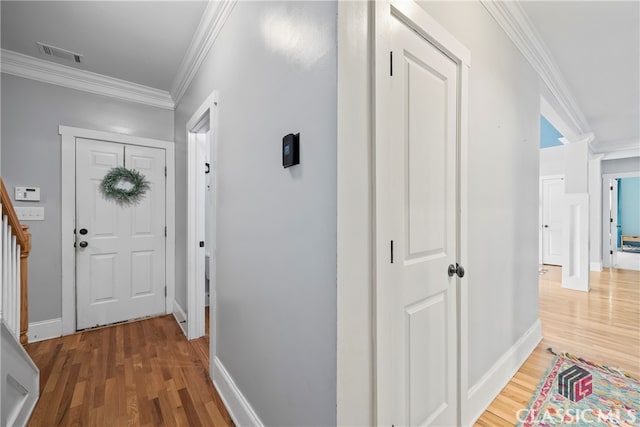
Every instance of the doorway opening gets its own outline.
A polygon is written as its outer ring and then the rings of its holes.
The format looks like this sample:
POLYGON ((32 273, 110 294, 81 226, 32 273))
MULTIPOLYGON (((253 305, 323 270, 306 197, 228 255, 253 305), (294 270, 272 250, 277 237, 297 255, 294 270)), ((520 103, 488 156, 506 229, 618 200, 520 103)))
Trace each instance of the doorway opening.
POLYGON ((214 359, 216 306, 216 247, 215 243, 216 205, 216 157, 217 129, 216 112, 218 104, 216 91, 196 110, 186 125, 187 141, 187 284, 186 294, 187 298, 186 322, 181 324, 188 339, 192 340, 204 336, 206 332, 205 324, 207 308, 209 317, 209 343, 210 365, 214 359))
POLYGON ((602 231, 603 239, 603 263, 604 267, 632 270, 640 270, 640 217, 639 213, 640 199, 640 174, 636 173, 620 173, 603 175, 603 227, 602 231))

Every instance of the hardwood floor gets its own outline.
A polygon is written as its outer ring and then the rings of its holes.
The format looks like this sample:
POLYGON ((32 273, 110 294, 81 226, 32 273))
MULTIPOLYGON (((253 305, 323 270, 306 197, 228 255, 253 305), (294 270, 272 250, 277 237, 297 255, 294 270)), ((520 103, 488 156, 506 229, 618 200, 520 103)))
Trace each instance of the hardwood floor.
POLYGON ((517 411, 526 408, 541 379, 549 367, 554 356, 545 350, 550 346, 557 352, 569 352, 595 362, 622 369, 636 375, 640 375, 640 272, 628 270, 606 270, 600 273, 592 272, 590 277, 591 289, 589 293, 561 289, 561 268, 545 266, 549 271, 540 277, 540 315, 542 326, 543 340, 501 393, 477 422, 476 426, 512 426, 517 424, 517 411))
POLYGON ((85 425, 90 426, 234 426, 209 378, 208 337, 188 342, 173 317, 164 316, 84 332, 28 345, 27 350, 41 371, 40 399, 29 422, 29 426, 85 425))
MULTIPOLYGON (((229 426, 233 424, 218 395, 208 378, 208 336, 191 342, 186 340, 171 315, 152 319, 118 325, 28 345, 27 349, 41 371, 41 397, 30 420, 29 426, 79 425, 102 426, 149 426, 168 425, 201 426, 229 426)), ((557 352, 567 351, 596 362, 623 369, 640 376, 640 272, 627 270, 609 270, 591 275, 591 293, 564 290, 560 287, 561 271, 558 267, 546 267, 549 271, 540 278, 540 314, 544 339, 509 383, 477 422, 478 426, 512 426, 517 424, 516 412, 527 405, 553 358, 545 349, 552 346, 557 352)))

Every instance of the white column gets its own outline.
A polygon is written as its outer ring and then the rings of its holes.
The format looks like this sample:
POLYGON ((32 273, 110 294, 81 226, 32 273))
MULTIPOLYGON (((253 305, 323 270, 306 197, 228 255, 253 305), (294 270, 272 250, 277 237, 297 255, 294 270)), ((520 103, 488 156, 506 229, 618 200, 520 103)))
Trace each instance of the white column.
POLYGON ((589 292, 589 245, 590 223, 589 180, 589 145, 595 137, 591 133, 570 139, 564 138, 565 148, 565 200, 563 228, 564 236, 562 272, 562 287, 589 292))

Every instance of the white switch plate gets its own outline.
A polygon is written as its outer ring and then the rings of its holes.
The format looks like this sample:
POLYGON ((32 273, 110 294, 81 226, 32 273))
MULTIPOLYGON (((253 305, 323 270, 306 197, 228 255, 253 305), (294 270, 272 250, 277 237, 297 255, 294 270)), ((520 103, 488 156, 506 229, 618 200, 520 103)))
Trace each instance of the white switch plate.
POLYGON ((44 214, 44 207, 14 207, 19 220, 22 221, 42 221, 45 219, 44 214))
POLYGON ((40 187, 15 187, 15 201, 40 201, 40 187))

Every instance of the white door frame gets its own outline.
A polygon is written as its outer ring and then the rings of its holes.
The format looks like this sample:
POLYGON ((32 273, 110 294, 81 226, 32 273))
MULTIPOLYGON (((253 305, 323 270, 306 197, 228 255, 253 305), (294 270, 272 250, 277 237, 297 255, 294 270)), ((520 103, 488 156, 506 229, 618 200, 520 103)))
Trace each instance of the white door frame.
MULTIPOLYGON (((615 268, 616 263, 615 259, 617 250, 617 238, 616 240, 616 244, 613 250, 613 257, 610 253, 611 247, 609 243, 609 239, 605 239, 604 236, 608 235, 608 231, 610 226, 610 215, 609 211, 610 205, 603 200, 602 207, 603 205, 602 212, 603 212, 602 219, 602 231, 603 237, 602 241, 603 245, 603 267, 608 267, 615 268)), ((603 199, 605 192, 610 192, 610 181, 617 178, 623 178, 640 177, 640 172, 627 172, 623 173, 602 174, 602 192, 601 199, 603 199)), ((617 226, 617 211, 614 213, 615 217, 615 222, 617 226)))
POLYGON ((167 228, 165 262, 165 277, 167 292, 165 299, 165 313, 172 313, 175 288, 175 174, 174 167, 175 161, 174 142, 107 132, 60 125, 58 130, 61 137, 61 256, 62 282, 62 335, 68 335, 76 332, 76 297, 75 293, 76 277, 75 266, 76 262, 75 239, 75 216, 76 210, 75 197, 76 193, 75 172, 75 164, 76 138, 99 140, 146 147, 164 149, 166 154, 167 173, 165 206, 166 224, 167 228))
POLYGON ((197 248, 199 241, 196 231, 196 223, 199 215, 204 215, 203 203, 199 204, 196 192, 196 175, 199 171, 197 164, 197 151, 195 145, 196 133, 192 132, 202 121, 208 119, 209 125, 210 169, 213 194, 211 198, 210 212, 215 217, 211 224, 209 235, 204 237, 210 242, 210 304, 210 365, 214 361, 216 336, 215 329, 216 321, 216 271, 215 267, 216 259, 215 224, 217 200, 217 169, 216 161, 218 130, 217 119, 218 93, 214 90, 195 112, 186 124, 187 156, 187 329, 186 333, 188 339, 194 339, 205 335, 205 292, 204 281, 197 283, 197 248))
MULTIPOLYGON (((389 253, 389 240, 386 235, 384 217, 387 188, 382 187, 389 172, 387 164, 383 161, 390 132, 390 118, 391 94, 389 84, 390 57, 391 45, 390 18, 393 14, 452 59, 458 66, 459 109, 458 118, 458 225, 457 257, 461 265, 467 265, 468 217, 468 87, 471 52, 413 1, 391 0, 383 2, 375 2, 374 23, 374 88, 375 92, 374 109, 375 133, 375 231, 375 271, 374 328, 375 332, 374 403, 374 425, 389 425, 393 424, 391 406, 393 400, 391 382, 390 331, 386 329, 391 323, 391 315, 388 311, 383 297, 388 291, 390 281, 381 265, 389 253)), ((479 409, 471 407, 468 383, 468 330, 467 326, 468 298, 466 287, 457 280, 458 308, 458 422, 464 425, 471 423, 473 414, 479 409)))
POLYGON ((556 174, 554 175, 541 175, 539 179, 539 201, 540 199, 539 208, 539 263, 543 265, 544 258, 543 254, 544 250, 543 223, 543 212, 544 202, 543 183, 545 180, 556 179, 563 179, 564 181, 565 175, 563 174, 556 174))

